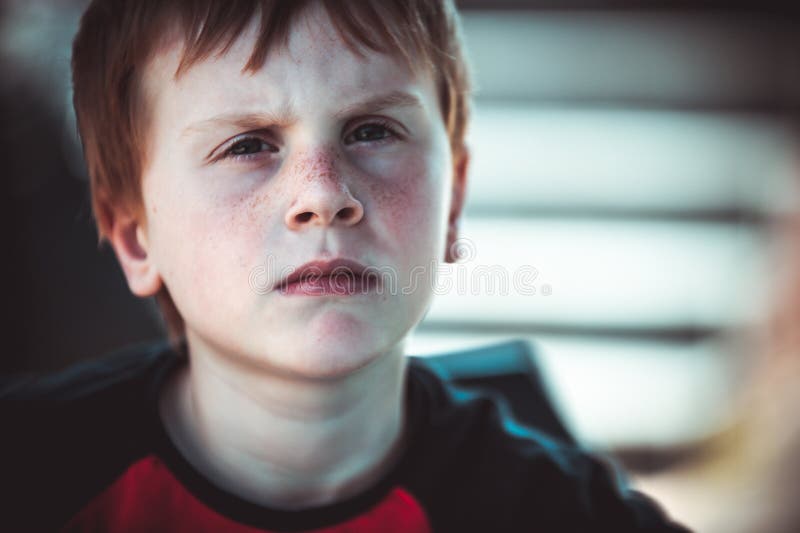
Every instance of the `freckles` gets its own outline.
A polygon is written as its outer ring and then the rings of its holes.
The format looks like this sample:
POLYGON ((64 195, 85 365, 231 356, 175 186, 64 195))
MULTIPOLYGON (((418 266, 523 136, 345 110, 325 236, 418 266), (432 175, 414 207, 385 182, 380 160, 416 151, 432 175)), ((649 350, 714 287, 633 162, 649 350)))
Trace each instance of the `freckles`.
POLYGON ((226 213, 224 220, 222 229, 224 233, 231 235, 236 234, 237 228, 241 226, 243 214, 252 212, 252 204, 249 205, 249 195, 241 195, 226 202, 221 202, 220 209, 222 213, 226 213))
POLYGON ((399 181, 369 182, 371 196, 375 202, 375 207, 380 216, 389 226, 393 233, 397 233, 400 229, 406 226, 408 217, 413 208, 412 188, 414 187, 415 180, 407 178, 399 181))
MULTIPOLYGON (((269 209, 271 194, 266 190, 262 190, 250 197, 243 207, 241 215, 249 226, 254 228, 259 226, 259 222, 263 218, 265 211, 269 209)), ((235 212, 239 211, 237 208, 235 212)))
POLYGON ((214 208, 221 215, 216 219, 220 226, 215 232, 231 237, 244 234, 249 230, 257 231, 263 227, 264 218, 270 207, 272 192, 262 185, 259 189, 246 191, 234 197, 219 199, 214 208))
POLYGON ((299 152, 295 157, 295 161, 290 170, 289 176, 292 181, 299 180, 307 184, 319 178, 328 179, 334 179, 337 177, 336 170, 337 162, 340 157, 339 153, 331 150, 320 149, 315 151, 304 150, 299 152))
POLYGON ((428 169, 423 160, 415 159, 411 161, 406 160, 395 166, 385 180, 369 181, 370 193, 376 204, 375 208, 380 216, 392 233, 399 236, 408 237, 416 230, 427 225, 433 210, 433 203, 436 197, 428 169))

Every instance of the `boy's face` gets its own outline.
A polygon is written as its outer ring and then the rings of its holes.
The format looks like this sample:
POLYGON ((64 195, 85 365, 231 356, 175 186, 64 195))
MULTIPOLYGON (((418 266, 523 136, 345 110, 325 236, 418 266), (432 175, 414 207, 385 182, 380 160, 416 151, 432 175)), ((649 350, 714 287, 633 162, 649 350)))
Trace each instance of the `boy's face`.
POLYGON ((145 220, 138 223, 116 217, 112 240, 133 290, 142 297, 153 293, 164 282, 185 321, 190 345, 203 345, 249 362, 311 376, 331 376, 350 372, 397 345, 423 316, 432 298, 431 274, 446 250, 448 219, 460 213, 459 196, 464 184, 462 164, 453 180, 454 165, 431 74, 414 74, 401 59, 367 51, 364 59, 350 53, 321 9, 313 8, 295 23, 287 49, 274 50, 258 73, 241 73, 254 46, 255 28, 251 26, 227 53, 198 63, 176 80, 173 76, 182 52, 179 42, 161 51, 150 64, 142 81, 149 112, 147 160, 142 182, 145 220), (345 258, 393 272, 395 286, 347 295, 285 294, 271 287, 288 266, 296 268, 311 260, 345 258), (137 245, 123 244, 125 234, 137 245))

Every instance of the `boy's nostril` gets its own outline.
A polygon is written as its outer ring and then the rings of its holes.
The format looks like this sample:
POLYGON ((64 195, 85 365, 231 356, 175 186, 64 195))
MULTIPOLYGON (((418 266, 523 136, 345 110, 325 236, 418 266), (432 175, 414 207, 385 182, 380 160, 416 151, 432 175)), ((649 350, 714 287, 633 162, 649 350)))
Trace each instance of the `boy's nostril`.
POLYGON ((313 215, 311 212, 304 212, 297 215, 296 216, 296 220, 299 222, 304 223, 309 221, 313 215))
POLYGON ((291 225, 304 226, 316 218, 320 219, 316 222, 322 224, 326 224, 344 223, 348 225, 357 222, 361 217, 361 210, 359 206, 348 206, 342 208, 337 211, 335 216, 331 217, 329 211, 308 210, 297 213, 291 216, 290 220, 292 220, 291 225))

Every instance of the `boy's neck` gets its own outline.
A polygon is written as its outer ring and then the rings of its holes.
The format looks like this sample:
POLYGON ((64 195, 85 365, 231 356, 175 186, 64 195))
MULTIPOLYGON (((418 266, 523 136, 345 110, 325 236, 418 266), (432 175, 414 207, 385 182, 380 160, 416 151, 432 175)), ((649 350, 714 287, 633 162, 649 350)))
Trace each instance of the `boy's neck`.
POLYGON ((357 494, 377 482, 398 460, 405 446, 405 387, 406 361, 401 344, 355 373, 342 378, 323 380, 300 379, 241 364, 233 359, 215 354, 200 343, 189 342, 190 361, 167 382, 161 396, 161 416, 175 445, 193 466, 219 487, 252 502, 273 508, 296 509, 333 503, 357 494))

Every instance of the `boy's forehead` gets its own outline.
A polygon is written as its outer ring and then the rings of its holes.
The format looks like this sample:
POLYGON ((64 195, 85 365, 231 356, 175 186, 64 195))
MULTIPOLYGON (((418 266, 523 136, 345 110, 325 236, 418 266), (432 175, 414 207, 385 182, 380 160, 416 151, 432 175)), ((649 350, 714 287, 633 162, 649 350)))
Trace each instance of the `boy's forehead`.
POLYGON ((176 74, 185 52, 184 41, 175 32, 153 56, 143 75, 143 89, 149 101, 169 93, 176 99, 192 105, 186 108, 201 112, 206 105, 220 109, 260 106, 269 101, 273 108, 285 111, 303 100, 312 100, 318 103, 327 102, 333 107, 343 107, 369 96, 407 90, 415 93, 414 86, 433 86, 432 76, 413 71, 404 59, 364 48, 358 54, 343 40, 323 9, 312 7, 302 13, 293 23, 286 43, 279 43, 269 51, 262 67, 254 71, 245 71, 259 36, 259 21, 254 18, 224 54, 219 50, 180 73, 176 74))

